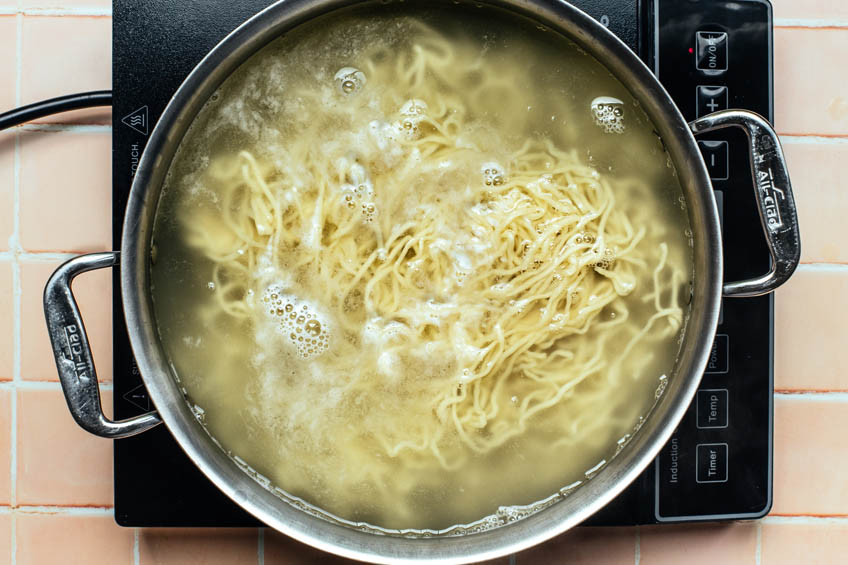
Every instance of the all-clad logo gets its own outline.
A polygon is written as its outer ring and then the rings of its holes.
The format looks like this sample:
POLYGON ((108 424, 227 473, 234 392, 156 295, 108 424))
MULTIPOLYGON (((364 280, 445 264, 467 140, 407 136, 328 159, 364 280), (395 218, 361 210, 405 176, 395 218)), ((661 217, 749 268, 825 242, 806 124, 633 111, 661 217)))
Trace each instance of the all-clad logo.
POLYGON ((765 216, 768 229, 773 232, 777 231, 784 227, 779 205, 779 200, 784 200, 785 196, 783 190, 775 186, 773 172, 770 167, 768 171, 758 170, 758 187, 762 195, 763 209, 765 216))
POLYGON ((69 360, 73 362, 75 374, 80 381, 87 381, 89 378, 88 369, 88 365, 83 358, 83 347, 80 333, 78 328, 75 324, 71 324, 64 327, 64 331, 69 353, 69 360))

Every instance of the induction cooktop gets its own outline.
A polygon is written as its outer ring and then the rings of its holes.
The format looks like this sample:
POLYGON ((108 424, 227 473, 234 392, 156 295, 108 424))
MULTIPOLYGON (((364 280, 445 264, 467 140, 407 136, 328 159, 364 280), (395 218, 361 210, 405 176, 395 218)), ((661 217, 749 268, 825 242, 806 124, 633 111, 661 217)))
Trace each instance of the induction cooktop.
MULTIPOLYGON (((773 297, 724 300, 720 323, 700 390, 681 424, 653 464, 615 500, 586 523, 593 525, 624 525, 759 518, 770 511, 772 496, 773 297)), ((571 0, 617 35, 655 72, 688 120, 722 108, 745 108, 772 119, 772 10, 765 0, 571 0)), ((113 228, 115 248, 119 248, 123 215, 134 171, 154 123, 186 75, 221 38, 272 2, 262 0, 117 0, 113 1, 113 228)), ((164 425, 138 436, 114 442, 115 519, 123 526, 255 526, 260 524, 221 493, 187 458, 164 425)), ((741 132, 726 130, 698 138, 711 176, 723 224, 726 280, 746 279, 768 270, 769 258, 753 199, 746 139, 741 132)), ((120 282, 116 269, 114 300, 114 415, 121 420, 153 409, 130 350, 118 289, 120 282)))

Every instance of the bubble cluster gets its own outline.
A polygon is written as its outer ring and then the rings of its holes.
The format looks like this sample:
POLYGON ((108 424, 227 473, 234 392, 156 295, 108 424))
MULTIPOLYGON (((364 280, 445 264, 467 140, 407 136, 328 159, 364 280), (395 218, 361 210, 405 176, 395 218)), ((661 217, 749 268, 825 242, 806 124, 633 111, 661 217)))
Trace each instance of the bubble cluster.
POLYGON ((288 340, 296 347, 298 355, 304 359, 309 359, 324 353, 329 348, 329 324, 317 311, 314 306, 289 294, 285 294, 279 285, 271 285, 263 293, 262 304, 271 316, 279 321, 279 329, 288 340))
POLYGON ((401 116, 400 125, 402 132, 411 138, 416 138, 420 132, 420 125, 424 118, 428 107, 426 103, 419 99, 409 99, 400 109, 401 116))
POLYGON ((624 119, 624 104, 620 99, 604 96, 595 98, 591 103, 591 110, 596 125, 603 128, 606 133, 613 133, 620 134, 624 132, 625 128, 623 121, 624 119))
POLYGON ((337 89, 341 94, 346 96, 356 94, 363 88, 367 81, 364 73, 358 69, 353 67, 344 67, 335 74, 334 79, 337 89))
POLYGON ((370 223, 374 221, 377 211, 374 196, 374 188, 365 168, 358 163, 354 163, 347 168, 346 178, 348 182, 341 187, 341 192, 344 205, 353 210, 359 209, 365 223, 370 223))
POLYGON ((373 185, 368 181, 354 185, 352 184, 347 184, 342 187, 342 193, 344 202, 347 207, 351 209, 359 209, 363 217, 364 223, 370 223, 374 221, 377 210, 374 200, 374 196, 373 185))
POLYGON ((594 264, 594 267, 605 270, 610 270, 613 266, 615 262, 615 252, 609 248, 604 248, 603 253, 599 253, 600 257, 594 264))
POLYGON ((503 167, 499 163, 493 162, 487 162, 482 165, 481 169, 483 176, 483 181, 486 186, 500 186, 504 184, 505 180, 505 172, 503 167))

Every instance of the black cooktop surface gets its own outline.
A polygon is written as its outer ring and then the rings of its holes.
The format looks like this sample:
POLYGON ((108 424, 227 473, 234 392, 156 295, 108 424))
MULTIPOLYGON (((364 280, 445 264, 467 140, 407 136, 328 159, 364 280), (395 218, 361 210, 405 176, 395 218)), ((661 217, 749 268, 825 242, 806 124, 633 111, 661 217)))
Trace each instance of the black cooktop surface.
MULTIPOLYGON (((773 307, 771 297, 725 301, 711 359, 698 396, 672 439, 655 462, 622 495, 588 522, 597 525, 651 524, 656 522, 752 518, 766 514, 771 506, 772 348, 773 307)), ((687 119, 724 107, 748 108, 772 118, 771 9, 766 1, 572 0, 614 32, 655 71, 687 119)), ((159 115, 188 72, 223 36, 272 2, 261 0, 114 0, 113 5, 113 209, 115 246, 119 245, 124 208, 138 158, 159 115)), ((163 425, 149 432, 114 442, 115 516, 119 524, 130 526, 256 526, 258 522, 228 499, 195 468, 163 425)), ((700 138, 700 145, 710 171, 722 217, 725 240, 726 280, 736 280, 767 272, 769 261, 754 203, 744 134, 732 132, 700 138)), ((116 271, 114 301, 114 415, 120 420, 152 409, 131 353, 124 324, 116 271)))

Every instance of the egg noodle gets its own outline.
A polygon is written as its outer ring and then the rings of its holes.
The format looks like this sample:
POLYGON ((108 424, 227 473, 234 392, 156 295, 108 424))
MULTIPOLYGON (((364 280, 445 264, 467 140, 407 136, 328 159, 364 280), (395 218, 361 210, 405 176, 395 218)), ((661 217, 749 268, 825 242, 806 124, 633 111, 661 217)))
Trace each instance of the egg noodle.
MULTIPOLYGON (((541 415, 566 401, 587 401, 640 376, 652 359, 652 344, 674 339, 683 327, 687 265, 669 261, 668 228, 655 220, 645 182, 607 176, 544 136, 530 136, 512 149, 500 131, 520 128, 521 85, 533 80, 522 67, 482 65, 479 50, 416 23, 411 49, 394 49, 377 45, 325 72, 325 85, 295 90, 289 98, 305 111, 293 113, 292 135, 264 154, 244 147, 214 158, 205 170, 205 182, 216 195, 217 205, 186 210, 179 218, 188 245, 215 264, 210 287, 215 295, 203 313, 208 327, 236 321, 250 328, 258 351, 252 360, 264 377, 254 393, 256 424, 277 429, 279 465, 320 466, 331 450, 344 464, 314 480, 344 491, 367 482, 385 494, 386 503, 415 486, 397 468, 460 471, 470 458, 493 451, 529 430, 541 415), (284 351, 288 367, 267 351, 284 351), (353 423, 339 419, 353 410, 358 416, 353 423), (499 116, 497 124, 487 123, 487 116, 499 116)), ((559 446, 578 443, 600 425, 596 413, 579 410, 544 424, 559 446)))

